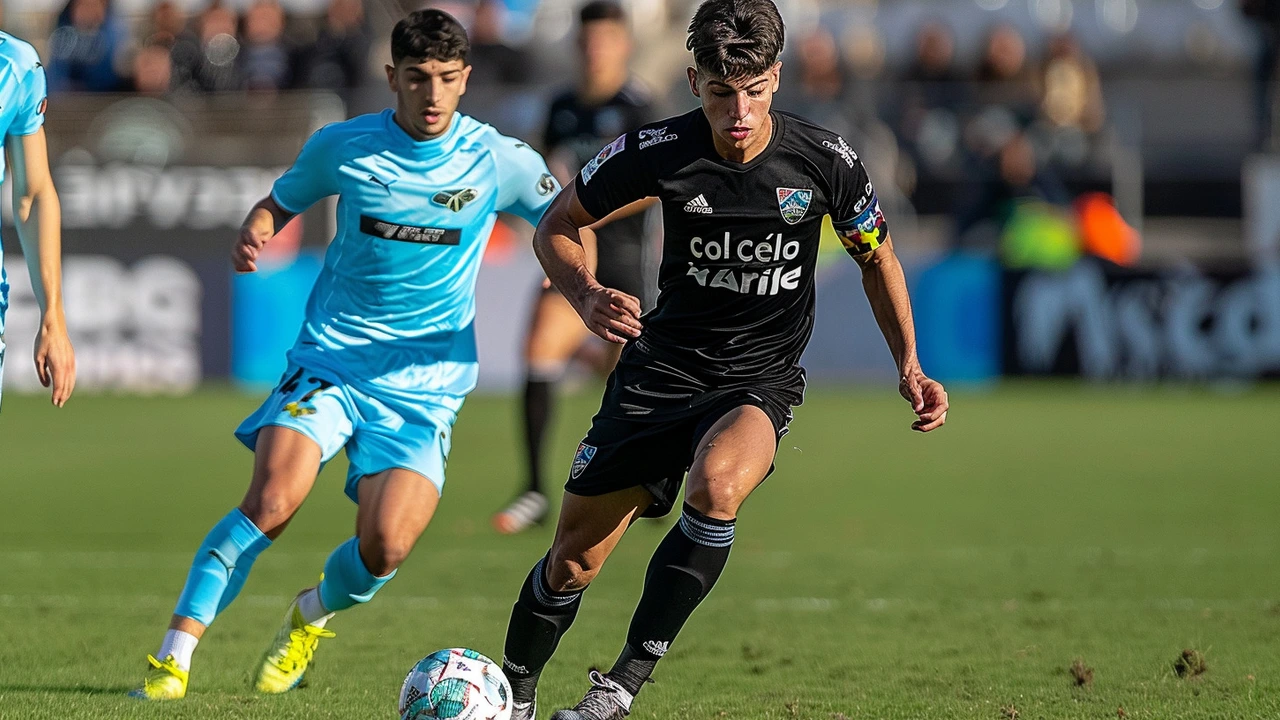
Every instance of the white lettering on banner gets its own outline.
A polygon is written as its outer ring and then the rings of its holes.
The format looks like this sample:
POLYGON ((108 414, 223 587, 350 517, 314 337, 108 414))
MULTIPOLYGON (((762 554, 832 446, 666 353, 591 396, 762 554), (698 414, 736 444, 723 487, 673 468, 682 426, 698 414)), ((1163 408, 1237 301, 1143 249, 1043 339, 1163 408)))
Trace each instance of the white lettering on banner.
MULTIPOLYGON (((77 388, 124 390, 137 392, 184 393, 194 389, 203 377, 200 350, 202 288, 199 278, 186 262, 167 256, 149 256, 127 267, 118 259, 104 256, 72 255, 64 258, 64 296, 68 327, 77 355, 77 388)), ((10 257, 5 260, 11 286, 10 305, 6 319, 6 341, 11 350, 23 344, 29 348, 39 326, 39 310, 22 257, 10 257)), ((28 352, 10 352, 6 370, 6 390, 42 391, 28 352)))
POLYGON ((1128 280, 1110 288, 1102 269, 1091 263, 1080 263, 1066 273, 1028 273, 1018 284, 1012 300, 1013 340, 1021 370, 1033 373, 1052 372, 1062 343, 1074 340, 1081 373, 1087 377, 1148 380, 1163 377, 1198 379, 1249 377, 1280 370, 1280 269, 1267 269, 1225 283, 1192 271, 1170 276, 1128 280))
POLYGON ((160 168, 113 163, 105 165, 62 164, 54 169, 55 182, 58 188, 63 212, 63 226, 69 229, 122 228, 135 223, 145 223, 163 230, 182 227, 194 229, 238 228, 249 209, 270 192, 273 182, 284 172, 282 168, 236 167, 176 167, 160 168))

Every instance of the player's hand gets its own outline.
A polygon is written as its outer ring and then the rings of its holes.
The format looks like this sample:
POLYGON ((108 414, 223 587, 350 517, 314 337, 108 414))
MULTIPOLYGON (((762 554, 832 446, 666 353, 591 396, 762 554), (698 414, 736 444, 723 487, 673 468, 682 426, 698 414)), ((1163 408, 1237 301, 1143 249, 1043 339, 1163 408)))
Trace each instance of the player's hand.
POLYGON ((637 298, 621 291, 600 286, 589 292, 575 307, 589 330, 601 338, 614 343, 625 344, 629 339, 639 337, 642 327, 639 319, 641 312, 640 302, 637 298))
POLYGON ((42 385, 52 388, 51 399, 54 406, 63 407, 72 394, 76 378, 76 363, 73 348, 66 330, 64 322, 59 319, 44 321, 35 339, 34 357, 37 374, 42 385))
POLYGON ((912 423, 912 429, 921 432, 928 432, 940 427, 945 423, 949 406, 947 394, 942 384, 927 377, 918 369, 912 369, 902 374, 899 385, 900 394, 911 404, 913 412, 917 415, 917 420, 912 423))
POLYGON ((231 254, 234 268, 237 272, 246 273, 256 272, 257 267, 256 262, 261 252, 271 237, 271 232, 247 225, 241 227, 238 237, 231 254))

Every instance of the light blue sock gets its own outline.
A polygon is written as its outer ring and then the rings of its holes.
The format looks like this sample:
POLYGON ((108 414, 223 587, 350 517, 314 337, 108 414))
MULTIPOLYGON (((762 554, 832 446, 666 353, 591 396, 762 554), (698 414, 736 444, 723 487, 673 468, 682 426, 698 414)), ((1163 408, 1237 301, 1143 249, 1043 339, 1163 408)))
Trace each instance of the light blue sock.
POLYGON ((368 570, 359 553, 359 538, 353 537, 332 551, 326 562, 323 579, 319 586, 319 595, 325 610, 336 612, 370 600, 379 589, 395 575, 395 570, 383 577, 377 577, 368 570))
POLYGON ((198 549, 174 614, 193 619, 207 626, 238 594, 257 556, 272 543, 237 507, 229 513, 212 528, 198 549))

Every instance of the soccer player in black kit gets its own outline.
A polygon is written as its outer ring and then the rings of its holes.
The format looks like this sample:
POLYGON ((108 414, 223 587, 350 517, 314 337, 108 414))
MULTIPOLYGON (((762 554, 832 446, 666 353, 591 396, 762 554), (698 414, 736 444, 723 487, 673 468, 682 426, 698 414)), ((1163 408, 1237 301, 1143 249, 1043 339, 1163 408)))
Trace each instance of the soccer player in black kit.
POLYGON ((594 421, 572 464, 554 544, 528 575, 512 613, 505 646, 504 669, 512 684, 517 720, 532 718, 537 678, 575 617, 583 593, 632 521, 671 510, 686 472, 688 485, 681 517, 655 550, 621 655, 607 673, 591 671, 591 687, 576 708, 555 713, 551 720, 617 720, 628 715, 632 701, 697 605, 706 597, 727 563, 739 507, 770 472, 778 442, 804 392, 804 373, 798 363, 814 324, 814 273, 823 215, 829 215, 847 250, 861 266, 864 289, 900 372, 899 388, 917 416, 911 427, 926 433, 944 424, 948 407, 944 387, 924 375, 918 362, 908 293, 873 187, 854 151, 836 134, 770 108, 779 84, 784 25, 772 0, 705 0, 694 16, 687 41, 695 62, 687 77, 702 109, 627 133, 602 150, 558 197, 536 230, 535 249, 549 276, 594 333, 625 346, 594 421), (588 271, 577 230, 631 203, 651 195, 660 198, 666 227, 657 306, 641 318, 637 298, 601 285, 588 271))
MULTIPOLYGON (((612 0, 593 0, 579 10, 578 53, 582 74, 577 86, 556 96, 549 107, 543 146, 552 172, 563 185, 599 152, 601 144, 655 119, 648 92, 629 74, 632 40, 623 6, 612 0)), ((555 390, 568 362, 591 336, 573 309, 555 287, 545 287, 535 304, 524 348, 525 380, 522 405, 528 481, 519 495, 493 517, 493 526, 503 534, 519 533, 545 520, 550 506, 542 480, 545 439, 551 423, 555 390)), ((654 292, 646 221, 650 213, 637 212, 595 229, 597 257, 594 273, 600 283, 641 299, 646 308, 654 292)), ((613 344, 593 362, 606 375, 618 358, 613 344)))

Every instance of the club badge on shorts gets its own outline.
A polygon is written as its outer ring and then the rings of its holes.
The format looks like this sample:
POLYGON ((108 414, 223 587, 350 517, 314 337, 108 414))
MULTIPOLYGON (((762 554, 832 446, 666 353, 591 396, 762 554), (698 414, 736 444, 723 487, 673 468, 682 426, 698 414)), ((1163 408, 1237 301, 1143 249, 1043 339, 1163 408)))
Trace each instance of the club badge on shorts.
POLYGON ((583 442, 579 446, 571 467, 571 477, 576 480, 592 460, 598 449, 583 442))
POLYGON ((792 225, 801 221, 807 212, 813 196, 813 191, 807 189, 777 188, 777 194, 780 212, 785 222, 792 225))

